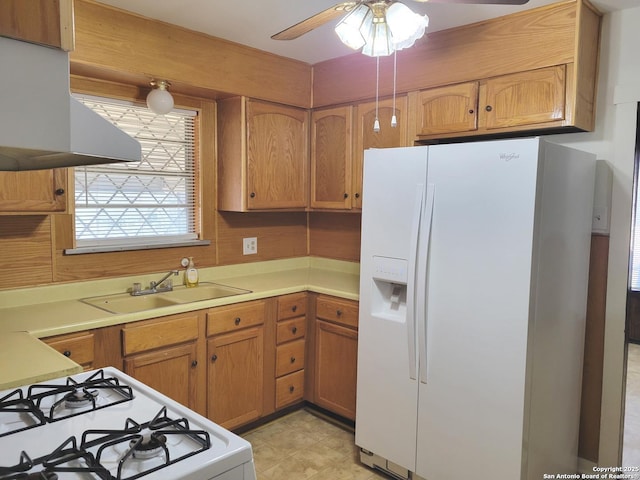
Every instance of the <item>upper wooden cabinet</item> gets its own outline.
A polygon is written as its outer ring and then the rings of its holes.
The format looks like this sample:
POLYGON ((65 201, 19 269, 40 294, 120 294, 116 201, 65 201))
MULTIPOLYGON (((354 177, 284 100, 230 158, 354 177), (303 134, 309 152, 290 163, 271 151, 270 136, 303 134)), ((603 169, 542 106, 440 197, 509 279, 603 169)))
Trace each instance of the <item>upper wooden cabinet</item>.
POLYGON ((0 4, 0 35, 26 41, 55 47, 67 51, 73 50, 74 45, 73 0, 3 0, 0 4))
POLYGON ((435 88, 422 91, 415 96, 417 105, 416 134, 419 138, 427 140, 459 136, 515 132, 525 130, 551 130, 574 125, 575 111, 573 84, 567 81, 567 65, 559 65, 550 67, 492 78, 480 81, 435 88))
POLYGON ((407 100, 406 96, 396 97, 395 108, 393 99, 380 100, 377 105, 375 101, 359 103, 354 106, 342 106, 328 109, 314 110, 312 114, 311 155, 311 207, 317 209, 338 209, 342 210, 359 209, 362 205, 362 182, 364 151, 369 148, 383 148, 409 146, 408 127, 407 100), (375 133, 374 126, 376 115, 381 129, 375 133), (397 127, 390 126, 394 113, 397 121, 397 127))
POLYGON ((66 169, 48 169, 44 170, 15 172, 0 172, 0 213, 35 214, 58 212, 63 212, 67 210, 66 177, 67 173, 66 169))
POLYGON ((303 210, 307 207, 308 195, 308 112, 302 109, 239 97, 221 100, 218 106, 218 209, 229 211, 269 210, 277 209, 303 210))
POLYGON ((384 148, 408 146, 413 145, 408 136, 408 113, 406 96, 397 96, 395 102, 395 109, 393 99, 380 100, 377 105, 375 101, 359 103, 356 107, 356 123, 355 146, 353 176, 353 186, 352 207, 360 209, 362 206, 362 187, 364 152, 368 148, 384 148), (375 132, 373 128, 376 115, 376 111, 380 126, 380 132, 375 132), (391 127, 391 120, 395 113, 397 123, 396 127, 391 127))
POLYGON ((353 125, 353 106, 344 106, 328 109, 313 111, 311 125, 311 208, 347 209, 351 208, 352 196, 352 161, 353 143, 352 139, 353 125))

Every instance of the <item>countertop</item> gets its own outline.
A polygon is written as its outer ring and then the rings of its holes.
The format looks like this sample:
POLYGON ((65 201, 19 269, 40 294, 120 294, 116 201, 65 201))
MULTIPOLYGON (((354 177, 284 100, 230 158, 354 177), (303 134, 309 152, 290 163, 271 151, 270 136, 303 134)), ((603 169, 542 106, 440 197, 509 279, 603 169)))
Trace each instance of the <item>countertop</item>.
POLYGON ((82 298, 126 292, 134 282, 139 282, 146 286, 152 280, 157 280, 162 274, 146 275, 0 291, 0 390, 80 372, 82 368, 37 339, 39 338, 125 323, 172 314, 304 291, 316 292, 354 300, 358 300, 359 282, 359 265, 351 262, 343 262, 312 257, 300 258, 200 269, 200 281, 218 283, 252 291, 250 293, 217 299, 170 306, 128 314, 113 314, 82 302, 82 298))

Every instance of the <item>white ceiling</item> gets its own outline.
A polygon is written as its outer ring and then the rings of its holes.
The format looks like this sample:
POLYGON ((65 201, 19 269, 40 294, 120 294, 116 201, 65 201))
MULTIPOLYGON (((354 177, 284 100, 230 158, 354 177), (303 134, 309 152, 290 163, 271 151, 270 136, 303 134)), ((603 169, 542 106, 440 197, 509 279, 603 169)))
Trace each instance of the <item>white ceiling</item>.
MULTIPOLYGON (((353 53, 339 41, 332 29, 339 20, 333 21, 295 40, 285 41, 272 40, 270 36, 286 28, 334 5, 339 0, 180 0, 99 0, 99 2, 193 30, 312 64, 328 59, 353 53)), ((423 3, 407 0, 406 4, 414 11, 429 16, 430 22, 427 33, 504 15, 556 2, 559 0, 530 0, 526 5, 518 6, 423 3)), ((593 0, 594 4, 604 12, 640 6, 640 0, 593 0)))

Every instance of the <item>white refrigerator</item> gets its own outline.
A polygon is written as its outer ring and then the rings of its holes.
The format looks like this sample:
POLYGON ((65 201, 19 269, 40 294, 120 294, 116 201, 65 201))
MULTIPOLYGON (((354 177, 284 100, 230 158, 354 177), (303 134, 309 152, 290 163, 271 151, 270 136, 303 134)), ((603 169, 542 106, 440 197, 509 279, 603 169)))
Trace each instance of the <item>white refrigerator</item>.
POLYGON ((583 350, 595 165, 595 156, 535 138, 479 142, 365 151, 362 223, 356 434, 362 462, 402 478, 434 480, 539 480, 545 474, 576 473, 583 350))

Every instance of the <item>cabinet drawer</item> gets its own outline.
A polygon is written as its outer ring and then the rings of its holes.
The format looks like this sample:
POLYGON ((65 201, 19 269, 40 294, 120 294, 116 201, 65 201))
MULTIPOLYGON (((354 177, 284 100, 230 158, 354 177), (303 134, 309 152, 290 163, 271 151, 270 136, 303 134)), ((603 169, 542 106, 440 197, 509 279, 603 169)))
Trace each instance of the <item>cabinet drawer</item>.
POLYGON ((278 298, 278 320, 282 320, 294 317, 302 316, 306 315, 307 308, 307 297, 306 293, 300 293, 283 296, 278 298))
POLYGON ((275 407, 278 409, 295 402, 302 400, 304 391, 304 370, 301 370, 276 379, 276 396, 275 407))
POLYGON ((306 317, 300 317, 278 323, 276 329, 277 332, 276 337, 278 345, 289 341, 304 338, 306 331, 306 317))
POLYGON ((348 326, 354 327, 358 327, 358 303, 346 300, 335 299, 331 297, 319 296, 316 302, 316 317, 348 326))
POLYGON ((198 317, 196 313, 195 315, 184 316, 177 318, 172 318, 164 320, 156 320, 142 324, 124 327, 123 331, 123 352, 125 356, 135 353, 196 340, 198 337, 198 317))
POLYGON ((94 337, 93 333, 68 335, 52 337, 44 340, 44 342, 62 354, 68 357, 80 365, 88 365, 92 363, 94 359, 94 337))
POLYGON ((304 368, 304 359, 305 341, 303 340, 298 340, 278 346, 276 353, 276 378, 304 368))
POLYGON ((207 315, 207 335, 209 336, 221 333, 232 331, 251 326, 259 325, 264 322, 265 303, 260 301, 236 305, 231 305, 227 307, 222 307, 210 309, 207 315))

